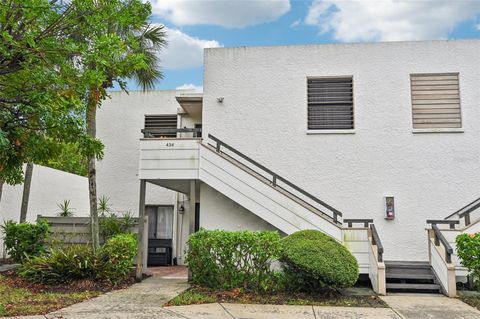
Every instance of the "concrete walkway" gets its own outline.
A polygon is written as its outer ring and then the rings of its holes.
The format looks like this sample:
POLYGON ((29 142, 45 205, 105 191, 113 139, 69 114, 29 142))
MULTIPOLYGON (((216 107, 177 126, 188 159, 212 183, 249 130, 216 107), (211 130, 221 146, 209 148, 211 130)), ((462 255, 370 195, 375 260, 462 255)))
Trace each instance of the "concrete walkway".
POLYGON ((162 305, 189 287, 185 279, 167 279, 157 276, 152 276, 141 283, 135 284, 128 288, 107 293, 96 298, 80 303, 76 304, 44 316, 21 317, 25 319, 49 318, 83 319, 90 318, 137 318, 141 319, 145 318, 184 318, 162 307, 162 305))
POLYGON ((74 305, 44 316, 20 317, 24 319, 44 319, 63 318, 68 319, 103 318, 107 319, 114 318, 122 319, 141 318, 225 319, 321 319, 359 318, 370 319, 426 319, 430 318, 447 319, 467 319, 480 318, 480 312, 457 299, 449 298, 442 295, 419 295, 397 294, 381 297, 391 308, 334 307, 238 304, 218 303, 198 305, 166 307, 161 306, 180 293, 188 287, 185 276, 185 269, 173 270, 165 269, 154 271, 154 275, 140 283, 123 290, 114 291, 90 300, 74 305))
POLYGON ((3 264, 5 265, 0 265, 0 273, 15 269, 19 268, 20 266, 20 264, 3 264))
POLYGON ((448 298, 442 295, 400 294, 393 294, 388 296, 380 297, 403 318, 411 319, 410 318, 421 319, 419 318, 451 319, 455 318, 462 319, 480 319, 480 311, 470 306, 455 298, 448 298))

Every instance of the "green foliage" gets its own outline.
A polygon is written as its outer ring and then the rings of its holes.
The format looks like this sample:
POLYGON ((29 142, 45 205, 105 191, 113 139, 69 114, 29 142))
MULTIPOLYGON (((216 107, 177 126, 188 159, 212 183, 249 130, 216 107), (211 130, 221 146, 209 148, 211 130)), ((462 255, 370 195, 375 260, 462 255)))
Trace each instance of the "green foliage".
POLYGON ((137 244, 136 237, 132 234, 124 234, 110 238, 102 248, 96 251, 89 245, 75 245, 53 248, 46 252, 38 256, 29 258, 25 260, 19 272, 21 276, 32 282, 49 284, 66 283, 76 280, 86 279, 106 281, 115 284, 128 277, 133 267, 137 249, 137 244))
POLYGON ((111 206, 109 202, 110 200, 110 198, 106 196, 100 196, 100 198, 98 200, 98 211, 100 214, 100 216, 104 216, 111 212, 111 206))
POLYGON ((217 302, 217 298, 208 295, 195 290, 196 289, 189 289, 178 295, 168 302, 168 306, 178 306, 196 304, 213 303, 217 302))
POLYGON ((88 245, 73 245, 60 248, 51 248, 48 252, 41 255, 27 259, 23 264, 20 270, 20 275, 32 282, 50 284, 60 283, 83 279, 95 279, 97 270, 99 267, 97 257, 92 248, 88 245))
POLYGON ((38 165, 39 164, 56 169, 82 176, 87 176, 88 169, 87 160, 82 151, 80 147, 79 143, 58 143, 56 153, 55 151, 55 156, 48 159, 44 161, 38 161, 38 165))
POLYGON ((462 265, 468 269, 470 273, 473 278, 477 290, 480 290, 480 232, 473 234, 461 234, 456 237, 456 245, 457 253, 461 261, 462 265))
MULTIPOLYGON (((0 161, 0 178, 10 184, 20 183, 22 179, 22 163, 27 162, 44 162, 58 155, 60 143, 80 141, 85 151, 96 152, 101 151, 101 143, 88 137, 84 131, 83 104, 85 92, 89 85, 88 79, 84 78, 80 66, 72 57, 81 52, 86 51, 87 47, 81 45, 78 39, 82 39, 89 29, 96 28, 84 18, 85 12, 78 7, 77 0, 68 5, 56 1, 40 0, 25 0, 20 3, 16 2, 3 3, 0 7, 0 54, 2 61, 0 68, 0 161)), ((88 0, 92 10, 94 4, 88 0)))
POLYGON ((74 215, 74 210, 70 205, 70 200, 64 200, 64 202, 62 203, 57 204, 57 206, 59 209, 58 216, 63 217, 70 217, 74 215))
POLYGON ((87 134, 86 106, 99 106, 108 96, 107 89, 118 83, 121 89, 126 90, 126 79, 133 78, 145 88, 150 88, 161 77, 157 52, 166 44, 163 26, 150 25, 151 5, 140 0, 74 0, 70 1, 22 0, 20 6, 15 0, 0 5, 0 54, 2 62, 0 67, 0 179, 10 184, 20 183, 22 179, 22 164, 26 162, 39 163, 51 163, 55 167, 72 171, 83 168, 80 156, 101 158, 103 146, 99 140, 87 134), (68 150, 71 142, 79 152, 68 150), (54 159, 66 157, 66 162, 54 159))
POLYGON ((42 219, 33 224, 27 222, 17 223, 13 221, 6 221, 2 227, 2 231, 4 234, 4 242, 7 252, 15 262, 22 262, 27 258, 31 256, 37 256, 45 250, 45 243, 50 233, 50 229, 48 223, 42 219))
POLYGON ((317 230, 302 230, 288 236, 283 239, 283 252, 281 260, 284 264, 284 270, 287 278, 288 288, 295 290, 315 290, 323 288, 336 288, 353 286, 357 280, 359 275, 358 266, 356 259, 345 247, 329 236, 317 230))
POLYGON ((194 283, 207 287, 224 289, 243 288, 260 292, 271 291, 279 288, 280 275, 272 269, 272 263, 279 258, 281 250, 281 242, 278 232, 261 231, 257 232, 245 231, 231 232, 220 230, 202 230, 189 236, 186 261, 192 274, 192 279, 194 283))
POLYGON ((110 238, 117 235, 121 234, 130 233, 135 224, 134 218, 130 212, 124 212, 120 218, 115 213, 111 213, 105 217, 101 217, 99 221, 100 229, 100 235, 104 242, 105 242, 110 238))
POLYGON ((135 234, 120 234, 108 239, 104 246, 102 248, 99 253, 104 264, 98 272, 97 278, 101 280, 106 280, 114 283, 118 282, 127 277, 131 273, 137 251, 137 238, 135 234))

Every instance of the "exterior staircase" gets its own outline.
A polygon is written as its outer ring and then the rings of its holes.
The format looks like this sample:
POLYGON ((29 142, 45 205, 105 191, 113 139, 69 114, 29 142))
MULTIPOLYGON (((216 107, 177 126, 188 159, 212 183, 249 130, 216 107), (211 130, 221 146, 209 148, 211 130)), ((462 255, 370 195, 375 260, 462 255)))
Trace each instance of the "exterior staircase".
POLYGON ((408 261, 385 261, 386 271, 386 288, 387 292, 405 292, 428 293, 441 293, 442 291, 441 285, 439 284, 431 266, 428 261, 424 262, 408 261))

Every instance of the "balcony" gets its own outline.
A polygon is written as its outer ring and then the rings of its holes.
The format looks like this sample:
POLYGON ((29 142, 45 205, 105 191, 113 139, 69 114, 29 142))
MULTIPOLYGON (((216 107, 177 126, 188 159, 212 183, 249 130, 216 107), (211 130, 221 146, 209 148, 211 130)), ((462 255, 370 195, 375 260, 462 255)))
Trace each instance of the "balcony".
POLYGON ((194 128, 196 129, 166 129, 151 131, 142 130, 144 137, 140 141, 139 178, 147 180, 152 183, 177 191, 188 193, 188 181, 198 179, 199 173, 199 151, 201 140, 198 136, 202 129, 194 128), (190 137, 162 137, 162 134, 171 133, 170 131, 174 131, 179 135, 190 135, 190 137))

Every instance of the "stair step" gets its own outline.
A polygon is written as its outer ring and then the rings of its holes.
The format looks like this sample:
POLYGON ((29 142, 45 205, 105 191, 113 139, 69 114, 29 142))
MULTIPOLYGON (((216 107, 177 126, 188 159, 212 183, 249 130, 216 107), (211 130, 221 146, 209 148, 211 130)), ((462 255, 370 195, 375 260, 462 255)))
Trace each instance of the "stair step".
POLYGON ((409 283, 387 283, 386 286, 387 289, 416 290, 434 290, 439 291, 441 285, 437 284, 429 284, 409 283))
POLYGON ((430 269, 431 267, 429 263, 430 262, 416 261, 386 261, 385 264, 387 269, 406 269, 404 268, 413 269, 430 269))
POLYGON ((431 272, 427 273, 423 273, 403 272, 386 272, 386 279, 406 279, 427 280, 433 280, 436 278, 435 277, 431 272))

